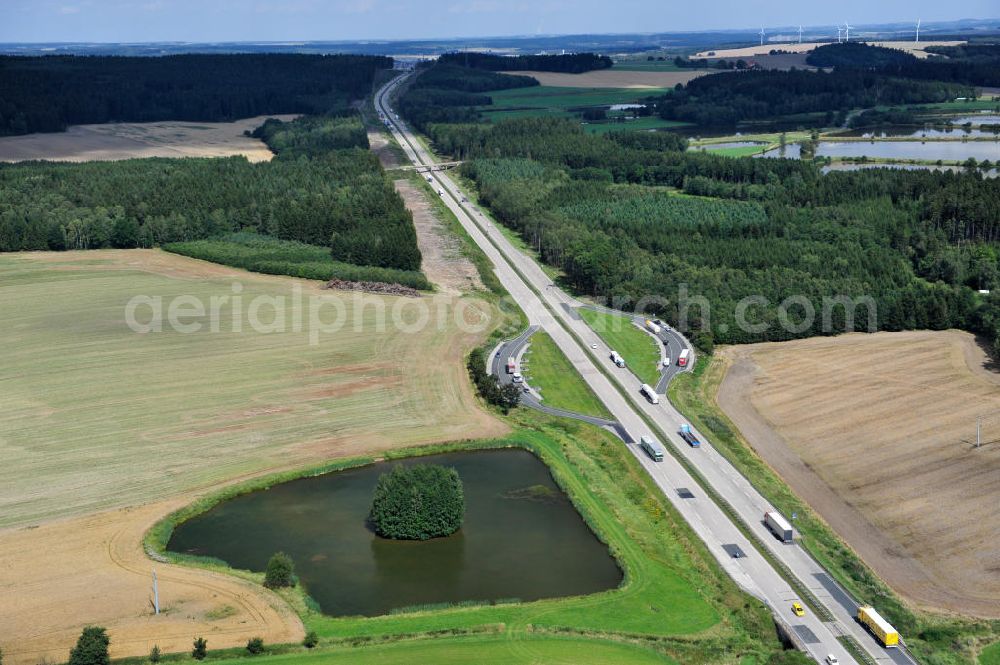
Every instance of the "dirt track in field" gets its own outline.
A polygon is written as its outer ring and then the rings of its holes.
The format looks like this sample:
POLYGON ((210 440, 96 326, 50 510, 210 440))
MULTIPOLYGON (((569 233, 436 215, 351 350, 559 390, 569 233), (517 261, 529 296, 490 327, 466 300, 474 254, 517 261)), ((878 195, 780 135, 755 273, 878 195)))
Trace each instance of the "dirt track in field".
POLYGON ((0 138, 0 162, 13 162, 31 160, 67 161, 71 162, 104 161, 154 157, 224 157, 242 155, 252 162, 268 161, 274 156, 266 145, 257 139, 244 136, 245 129, 251 131, 262 124, 269 116, 289 121, 296 115, 257 116, 229 123, 211 123, 172 121, 141 123, 113 123, 70 126, 66 132, 34 134, 0 138))
POLYGON ((255 584, 228 575, 154 562, 145 557, 141 543, 144 530, 160 517, 183 505, 187 498, 168 502, 109 512, 0 534, 0 547, 4 553, 0 574, 3 601, 0 605, 0 635, 4 635, 4 663, 32 665, 41 661, 65 662, 69 650, 85 625, 101 625, 109 630, 112 658, 146 654, 157 644, 164 653, 190 650, 194 636, 205 636, 210 648, 241 646, 252 637, 261 636, 267 644, 300 640, 304 632, 301 622, 282 599, 255 584), (151 573, 155 567, 158 579, 161 614, 156 617, 152 610, 151 573))
POLYGON ((684 84, 694 79, 713 72, 696 70, 686 71, 636 71, 620 70, 612 68, 576 74, 530 71, 522 71, 504 72, 508 74, 527 76, 537 79, 541 85, 559 87, 605 88, 618 89, 671 88, 680 83, 684 84))
POLYGON ((730 367, 718 393, 718 403, 760 455, 803 498, 900 594, 924 608, 988 617, 1000 616, 1000 515, 996 508, 1000 499, 1000 377, 972 335, 958 331, 916 332, 845 336, 725 348, 721 356, 730 367), (976 450, 976 417, 984 416, 984 445, 976 450))

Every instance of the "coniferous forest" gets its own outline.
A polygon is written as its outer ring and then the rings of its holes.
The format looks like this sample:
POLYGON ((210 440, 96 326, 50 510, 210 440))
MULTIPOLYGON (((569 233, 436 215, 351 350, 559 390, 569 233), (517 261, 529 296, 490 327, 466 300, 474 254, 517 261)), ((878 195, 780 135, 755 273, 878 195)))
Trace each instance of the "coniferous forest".
MULTIPOLYGON (((686 151, 686 141, 678 135, 637 133, 586 134, 576 121, 526 117, 496 122, 479 121, 471 108, 452 107, 461 122, 425 122, 424 129, 439 151, 467 161, 463 169, 500 221, 518 231, 544 261, 560 269, 571 288, 625 310, 655 296, 646 310, 676 325, 684 322, 702 345, 767 341, 836 333, 849 328, 846 306, 829 306, 829 323, 823 321, 824 298, 872 299, 875 305, 874 330, 960 327, 1000 339, 1000 297, 976 292, 1000 288, 1000 181, 970 169, 963 173, 880 169, 823 174, 818 165, 805 160, 734 158, 686 151), (807 302, 787 309, 792 325, 780 325, 780 303, 790 296, 801 296, 807 302), (705 300, 711 308, 683 307, 682 292, 705 300), (756 300, 741 314, 751 326, 739 325, 737 304, 750 296, 756 300), (809 308, 817 313, 808 326, 796 325, 809 308)), ((901 80, 895 88, 901 95, 953 93, 952 83, 901 80)), ((749 82, 759 77, 755 71, 699 78, 687 86, 702 90, 727 77, 749 82)), ((854 329, 869 330, 868 307, 853 308, 854 329)), ((422 95, 411 93, 404 99, 422 119, 422 95)), ((768 110, 787 109, 776 92, 768 110)), ((814 81, 841 86, 840 78, 825 76, 814 81)), ((807 91, 788 90, 792 99, 808 99, 807 91)))
POLYGON ((367 95, 376 71, 392 67, 391 58, 373 56, 269 54, 241 55, 193 54, 159 57, 118 57, 52 56, 34 57, 0 56, 0 136, 65 130, 68 125, 114 122, 144 122, 164 120, 225 121, 267 114, 295 113, 322 114, 344 107, 348 101, 367 95))
MULTIPOLYGON (((347 103, 370 92, 376 70, 391 61, 381 58, 258 55, 120 59, 60 58, 41 67, 42 77, 103 67, 106 75, 90 99, 108 101, 137 87, 156 90, 193 106, 182 116, 220 119, 221 108, 212 106, 213 95, 230 95, 224 117, 252 115, 268 109, 282 111, 328 109, 330 114, 304 116, 288 123, 271 118, 254 132, 277 155, 271 162, 251 163, 244 158, 133 159, 114 162, 60 163, 36 162, 0 165, 0 251, 151 247, 169 245, 178 251, 243 267, 266 266, 266 271, 321 278, 335 275, 356 280, 395 281, 427 289, 411 216, 370 150, 361 117, 347 103), (173 95, 172 81, 181 82, 186 75, 178 63, 206 65, 206 72, 194 71, 189 95, 173 95), (207 86, 211 76, 221 76, 221 90, 199 89, 202 82, 207 86), (316 261, 316 250, 327 253, 328 261, 316 261), (250 232, 261 235, 261 242, 247 241, 250 232), (251 100, 249 107, 237 108, 240 99, 251 100), (267 240, 271 238, 293 244, 279 246, 267 240), (243 83, 249 96, 240 96, 243 83)), ((127 114, 128 119, 177 118, 176 112, 159 106, 157 93, 132 99, 138 106, 127 114)), ((45 100, 44 88, 28 87, 36 100, 45 100)))

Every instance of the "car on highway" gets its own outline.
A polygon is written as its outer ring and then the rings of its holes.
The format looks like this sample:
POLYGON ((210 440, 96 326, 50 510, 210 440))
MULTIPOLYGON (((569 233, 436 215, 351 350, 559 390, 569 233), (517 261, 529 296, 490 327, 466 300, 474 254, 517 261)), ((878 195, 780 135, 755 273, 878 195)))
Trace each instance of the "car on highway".
POLYGON ((793 602, 791 607, 792 611, 795 616, 801 617, 805 615, 805 611, 802 605, 798 602, 793 602))
POLYGON ((512 379, 513 383, 522 383, 523 381, 523 377, 521 373, 514 373, 512 379))
POLYGON ((833 654, 828 654, 825 660, 828 665, 839 665, 840 663, 839 659, 833 654))
POLYGON ((426 180, 429 182, 432 182, 432 177, 430 176, 426 176, 426 180))
POLYGON ((594 343, 593 342, 590 346, 591 349, 596 349, 598 348, 598 344, 594 343))

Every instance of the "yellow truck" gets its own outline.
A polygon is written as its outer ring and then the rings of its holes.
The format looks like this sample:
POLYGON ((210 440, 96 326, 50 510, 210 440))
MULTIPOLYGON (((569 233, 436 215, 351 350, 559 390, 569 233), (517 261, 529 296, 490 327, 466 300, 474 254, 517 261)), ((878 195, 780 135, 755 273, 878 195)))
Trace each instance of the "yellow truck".
POLYGON ((899 645, 899 634, 895 629, 870 606, 859 606, 858 611, 857 618, 860 623, 867 627, 872 634, 886 647, 895 647, 899 645))

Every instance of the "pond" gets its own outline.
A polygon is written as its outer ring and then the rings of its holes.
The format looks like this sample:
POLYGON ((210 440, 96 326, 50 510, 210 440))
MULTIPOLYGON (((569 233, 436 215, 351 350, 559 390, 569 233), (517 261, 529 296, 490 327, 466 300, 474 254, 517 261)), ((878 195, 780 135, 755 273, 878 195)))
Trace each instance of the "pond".
MULTIPOLYGON (((963 161, 973 156, 977 161, 987 160, 996 161, 1000 158, 1000 142, 992 141, 929 141, 925 143, 918 141, 846 141, 842 142, 830 141, 820 141, 815 155, 826 157, 859 157, 922 160, 963 161)), ((786 147, 785 158, 799 158, 800 146, 791 144, 786 147)), ((773 149, 759 156, 763 157, 779 157, 779 149, 773 149)))
POLYGON ((216 557, 237 568, 262 571, 273 552, 284 551, 291 556, 307 591, 327 615, 379 615, 414 605, 517 598, 523 600, 587 594, 617 587, 623 578, 619 567, 553 480, 546 465, 528 451, 516 449, 445 454, 377 464, 288 482, 232 499, 177 527, 167 547, 170 551, 216 557), (365 523, 377 477, 395 464, 436 463, 456 468, 464 483, 467 510, 463 527, 453 536, 425 541, 391 541, 374 536, 365 523))
POLYGON ((996 138, 1000 133, 976 128, 967 128, 960 126, 943 125, 939 126, 916 127, 910 126, 888 126, 875 129, 860 129, 838 132, 836 136, 874 138, 901 137, 910 138, 918 140, 926 138, 934 139, 941 138, 960 140, 964 138, 975 138, 979 137, 996 138))
POLYGON ((963 125, 969 123, 973 125, 988 124, 1000 124, 1000 115, 994 114, 980 114, 976 115, 972 115, 953 118, 950 120, 953 125, 963 125))

